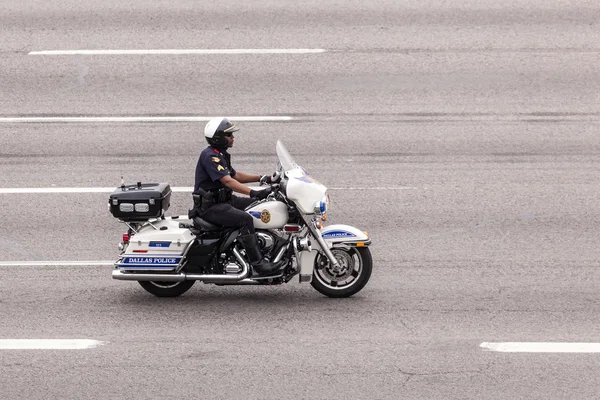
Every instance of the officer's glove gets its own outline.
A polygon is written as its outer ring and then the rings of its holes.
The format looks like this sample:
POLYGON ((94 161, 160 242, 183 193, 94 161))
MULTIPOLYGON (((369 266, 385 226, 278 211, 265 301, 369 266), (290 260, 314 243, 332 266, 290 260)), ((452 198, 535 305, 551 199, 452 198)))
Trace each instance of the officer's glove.
POLYGON ((281 176, 279 172, 274 172, 271 176, 265 175, 261 176, 260 181, 260 185, 268 184, 271 185, 279 183, 281 180, 281 176))
POLYGON ((260 186, 267 184, 269 185, 273 183, 272 176, 266 175, 262 175, 260 178, 259 182, 260 186))
POLYGON ((260 200, 264 199, 270 194, 272 190, 271 187, 268 187, 268 188, 261 190, 251 190, 249 196, 250 194, 250 197, 260 200))

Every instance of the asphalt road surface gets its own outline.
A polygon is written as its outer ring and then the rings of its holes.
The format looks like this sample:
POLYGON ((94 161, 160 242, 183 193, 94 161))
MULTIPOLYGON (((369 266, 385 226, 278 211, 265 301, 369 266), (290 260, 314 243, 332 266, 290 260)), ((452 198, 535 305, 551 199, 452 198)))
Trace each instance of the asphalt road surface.
MULTIPOLYGON (((3 1, 0 5, 0 324, 0 398, 5 399, 346 399, 505 399, 596 399, 600 388, 600 354, 592 352, 554 352, 551 344, 538 351, 500 352, 481 347, 485 343, 600 343, 600 252, 598 248, 600 164, 600 7, 595 1, 306 1, 252 2, 139 1, 3 1), (198 283, 181 298, 159 300, 134 283, 111 280, 111 263, 124 228, 106 210, 107 193, 92 190, 137 181, 169 182, 174 187, 192 187, 196 159, 204 145, 203 122, 176 118, 237 115, 240 129, 232 153, 236 170, 269 174, 275 166, 275 140, 282 140, 297 161, 329 188, 332 200, 331 223, 350 224, 371 233, 374 273, 365 289, 350 299, 329 299, 296 280, 278 287, 218 287, 198 283), (270 54, 52 54, 31 52, 77 50, 151 50, 155 49, 321 49, 317 52, 270 54), (100 342, 86 349, 15 349, 5 344, 21 339, 84 339, 100 342), (166 122, 109 121, 115 117, 167 118, 166 122), (242 117, 291 117, 286 121, 252 120, 242 117)), ((190 204, 189 192, 173 193, 170 215, 185 214, 190 204)))

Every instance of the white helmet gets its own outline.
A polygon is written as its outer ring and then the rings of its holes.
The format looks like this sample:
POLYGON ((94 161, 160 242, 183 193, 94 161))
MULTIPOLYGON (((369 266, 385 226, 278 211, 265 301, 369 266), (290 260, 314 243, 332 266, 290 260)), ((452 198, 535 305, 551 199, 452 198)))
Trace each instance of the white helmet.
POLYGON ((237 126, 224 117, 216 117, 209 120, 205 126, 204 130, 204 134, 207 141, 209 145, 216 147, 227 147, 228 143, 225 136, 230 134, 239 130, 237 126))

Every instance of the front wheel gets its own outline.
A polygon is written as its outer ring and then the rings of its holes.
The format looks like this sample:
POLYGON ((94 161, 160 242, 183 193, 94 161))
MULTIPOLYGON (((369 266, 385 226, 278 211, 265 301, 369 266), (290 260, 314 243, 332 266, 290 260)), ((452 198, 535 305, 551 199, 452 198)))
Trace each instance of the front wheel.
POLYGON ((195 281, 193 280, 187 280, 185 281, 176 282, 156 281, 138 281, 139 285, 150 293, 158 297, 176 297, 181 295, 190 289, 194 285, 195 281))
POLYGON ((365 247, 360 248, 354 247, 347 248, 335 248, 331 250, 339 264, 339 268, 334 268, 325 255, 319 255, 315 261, 315 268, 311 285, 319 292, 327 296, 336 298, 349 297, 360 291, 367 283, 370 277, 372 270, 372 257, 369 249, 365 247))

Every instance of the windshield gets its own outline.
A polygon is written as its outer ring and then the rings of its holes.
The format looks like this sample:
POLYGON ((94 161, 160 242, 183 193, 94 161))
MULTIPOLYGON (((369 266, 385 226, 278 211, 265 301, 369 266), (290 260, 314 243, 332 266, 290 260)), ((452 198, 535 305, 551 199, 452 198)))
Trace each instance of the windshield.
POLYGON ((282 142, 278 140, 276 146, 276 150, 279 162, 279 167, 281 167, 282 172, 286 173, 296 168, 300 168, 298 164, 295 162, 282 142))
POLYGON ((310 175, 305 169, 295 162, 282 142, 278 140, 276 146, 276 150, 279 161, 277 169, 280 173, 287 178, 292 178, 300 180, 307 183, 312 183, 322 185, 310 175))

